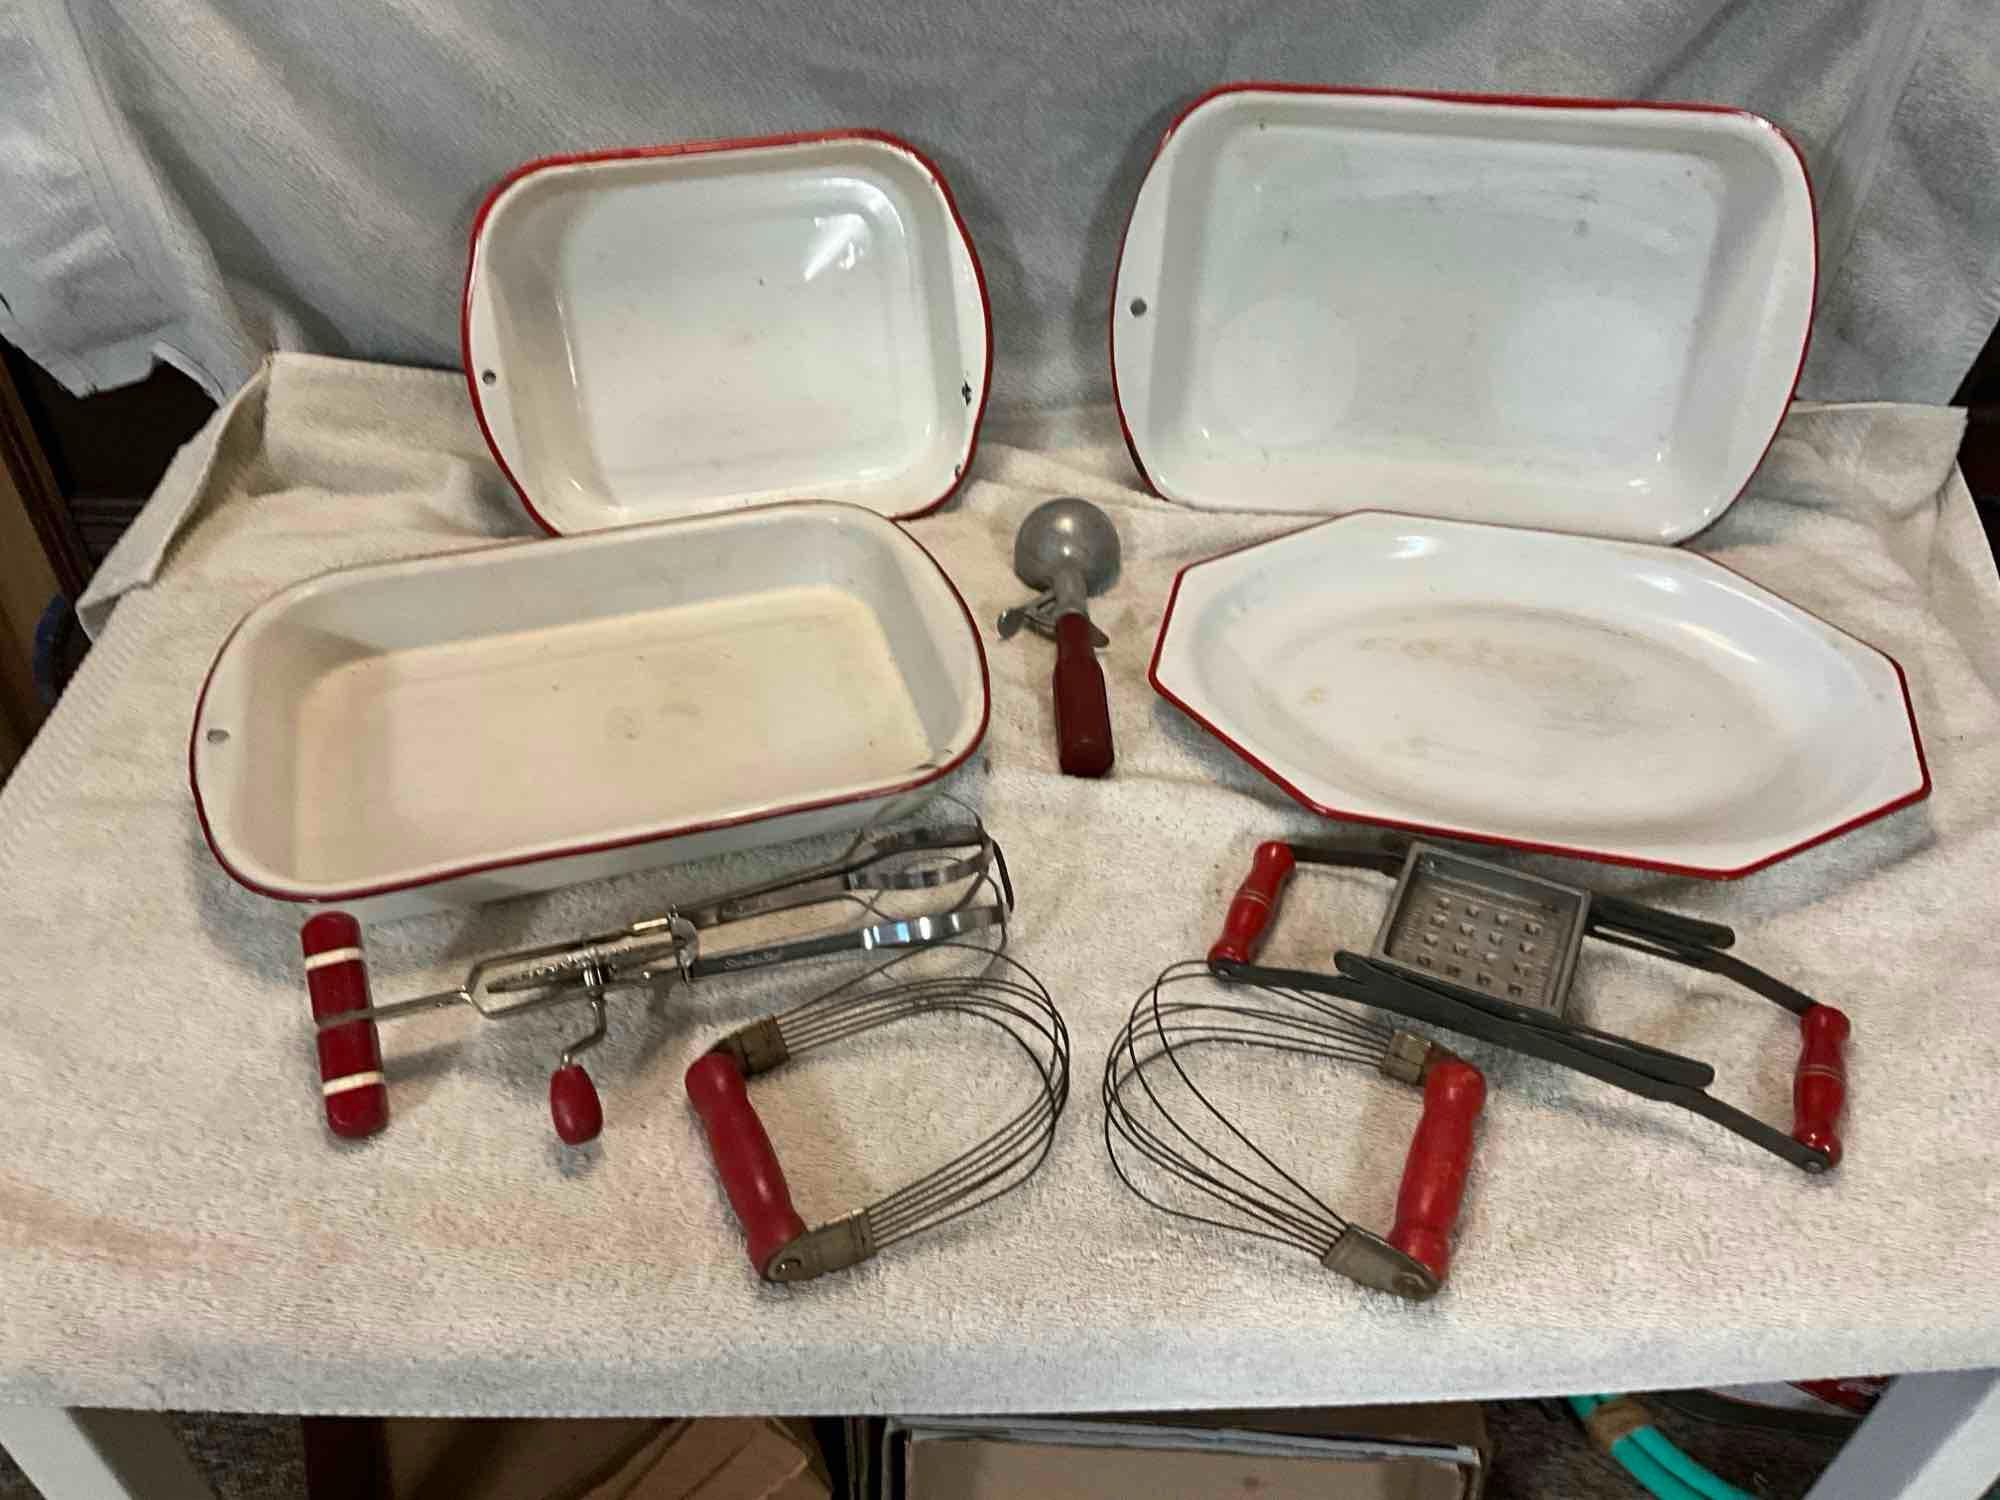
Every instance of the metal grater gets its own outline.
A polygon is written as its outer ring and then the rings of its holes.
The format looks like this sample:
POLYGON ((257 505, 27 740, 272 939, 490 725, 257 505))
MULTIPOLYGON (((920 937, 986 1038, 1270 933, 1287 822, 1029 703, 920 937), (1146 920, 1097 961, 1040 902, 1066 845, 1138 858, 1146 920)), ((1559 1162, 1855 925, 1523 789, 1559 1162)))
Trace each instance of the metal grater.
POLYGON ((1553 1016, 1563 1016, 1576 960, 1589 921, 1589 892, 1529 876, 1501 866, 1419 844, 1410 848, 1371 956, 1387 964, 1553 1016))
MULTIPOLYGON (((1840 1161, 1839 1118, 1845 1103, 1843 1048, 1852 1026, 1843 1014, 1728 952, 1735 934, 1726 926, 1555 883, 1423 844, 1405 850, 1322 848, 1269 840, 1259 845, 1206 960, 1208 972, 1226 982, 1262 986, 1274 993, 1350 1001, 1572 1069, 1637 1095, 1697 1113, 1809 1173, 1825 1172, 1840 1161), (1563 1014, 1585 936, 1727 978, 1798 1017, 1803 1046, 1794 1079, 1794 1120, 1789 1134, 1710 1095, 1715 1069, 1703 1061, 1586 1026, 1563 1014), (1399 881, 1370 954, 1336 949, 1333 975, 1259 964, 1253 956, 1294 867, 1367 869, 1399 881)), ((1379 1066, 1396 1077, 1423 1077, 1423 1064, 1398 1041, 1379 1066)))

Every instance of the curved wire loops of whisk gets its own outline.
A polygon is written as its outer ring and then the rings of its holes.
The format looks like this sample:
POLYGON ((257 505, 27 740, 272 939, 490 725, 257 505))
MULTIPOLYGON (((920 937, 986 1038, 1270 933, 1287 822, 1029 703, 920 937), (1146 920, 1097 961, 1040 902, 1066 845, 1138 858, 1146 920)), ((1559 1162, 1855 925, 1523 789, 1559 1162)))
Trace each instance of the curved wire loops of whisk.
POLYGON ((1169 965, 1138 998, 1108 1053, 1102 1087, 1106 1147, 1118 1176, 1138 1198, 1174 1217, 1292 1246, 1323 1260, 1350 1224, 1226 1115, 1196 1082, 1185 1060, 1199 1048, 1232 1046, 1381 1067, 1399 1034, 1387 1025, 1362 1019, 1334 1000, 1303 991, 1217 981, 1201 960, 1169 965), (1169 1190, 1160 1176, 1180 1184, 1169 1190))
MULTIPOLYGON (((1006 1035, 1027 1063, 1032 1085, 1024 1103, 987 1137, 902 1187, 813 1234, 838 1233, 840 1249, 781 1265, 776 1279, 799 1280, 855 1263, 892 1244, 960 1217, 1021 1185, 1046 1159, 1069 1094, 1071 1044, 1066 1024, 1043 981, 1005 953, 1005 921, 985 930, 990 941, 943 941, 909 952, 834 986, 798 1006, 730 1033, 710 1050, 732 1055, 746 1078, 772 1070, 791 1058, 918 1016, 959 1015, 985 1022, 1006 1035), (976 965, 937 971, 952 953, 976 965)), ((1011 904, 998 861, 973 884, 1003 909, 1011 904)))

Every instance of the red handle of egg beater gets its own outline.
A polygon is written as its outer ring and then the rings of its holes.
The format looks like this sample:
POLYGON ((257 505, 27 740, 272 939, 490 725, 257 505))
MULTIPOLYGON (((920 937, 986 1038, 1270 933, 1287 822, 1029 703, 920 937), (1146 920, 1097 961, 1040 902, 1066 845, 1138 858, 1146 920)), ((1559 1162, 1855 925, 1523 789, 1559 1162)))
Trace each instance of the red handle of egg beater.
POLYGON ((601 1134, 603 1123, 602 1103, 594 1084, 581 1064, 567 1062, 555 1069, 550 1076, 549 1097, 552 1118, 557 1136, 565 1145, 578 1146, 595 1139, 601 1134))
POLYGON ((1804 1145, 1827 1152, 1829 1166, 1838 1165, 1843 1147, 1836 1129, 1844 1107, 1846 1088, 1843 1048, 1852 1028, 1844 1012, 1826 1005, 1814 1004, 1799 1017, 1803 1044, 1795 1072, 1793 1138, 1804 1145))
MULTIPOLYGON (((366 1020, 320 1029, 316 1037, 326 1122, 334 1134, 348 1138, 362 1138, 384 1129, 388 1120, 388 1105, 376 1022, 366 1020)), ((311 1010, 316 1021, 370 1007, 371 1001, 359 922, 343 911, 318 912, 301 926, 301 938, 311 1010)))
POLYGON ((1223 963, 1248 964, 1277 908, 1281 892, 1296 863, 1291 845, 1278 841, 1268 841, 1257 846, 1250 870, 1230 902, 1221 935, 1206 955, 1211 965, 1223 963))
POLYGON ((1434 1061, 1425 1072, 1423 1113, 1411 1143, 1399 1191, 1394 1225, 1386 1238, 1390 1244, 1430 1270, 1440 1283, 1446 1279, 1450 1258, 1450 1240, 1459 1212, 1472 1151, 1474 1126, 1485 1099, 1485 1080, 1479 1069, 1452 1055, 1434 1061))
POLYGON ((739 1223, 745 1233, 749 1258, 759 1275, 768 1278, 768 1268, 780 1250, 807 1231, 794 1207, 776 1152, 749 1097, 740 1064, 727 1053, 710 1052, 691 1065, 684 1078, 687 1093, 704 1127, 712 1160, 739 1223))
POLYGON ((1054 714, 1061 772, 1074 777, 1095 778, 1108 774, 1113 765, 1114 751, 1105 677, 1095 653, 1090 622, 1083 613, 1071 612, 1057 618, 1055 630, 1057 657, 1052 679, 1054 714))

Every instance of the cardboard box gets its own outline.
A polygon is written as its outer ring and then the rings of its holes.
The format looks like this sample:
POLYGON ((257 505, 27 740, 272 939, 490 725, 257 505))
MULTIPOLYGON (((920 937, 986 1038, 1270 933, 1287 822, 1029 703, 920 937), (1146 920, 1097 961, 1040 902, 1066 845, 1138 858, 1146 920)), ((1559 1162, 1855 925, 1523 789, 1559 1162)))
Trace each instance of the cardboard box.
POLYGON ((397 1500, 567 1500, 626 1461, 661 1429, 660 1420, 462 1419, 392 1419, 383 1424, 391 1495, 397 1500))
POLYGON ((831 1491, 808 1431, 802 1441, 797 1431, 771 1419, 701 1419, 672 1425, 644 1448, 616 1475, 589 1491, 585 1500, 830 1500, 831 1491))
POLYGON ((830 1500, 831 1488, 808 1425, 747 1418, 676 1420, 398 1420, 385 1424, 391 1493, 397 1500, 830 1500))
POLYGON ((1086 1500, 1143 1495, 1148 1500, 1197 1500, 1254 1493, 1265 1500, 1475 1500, 1483 1490, 1488 1442, 1479 1406, 1470 1405, 1167 1414, 1126 1418, 991 1419, 911 1419, 889 1423, 884 1440, 885 1500, 1086 1500))

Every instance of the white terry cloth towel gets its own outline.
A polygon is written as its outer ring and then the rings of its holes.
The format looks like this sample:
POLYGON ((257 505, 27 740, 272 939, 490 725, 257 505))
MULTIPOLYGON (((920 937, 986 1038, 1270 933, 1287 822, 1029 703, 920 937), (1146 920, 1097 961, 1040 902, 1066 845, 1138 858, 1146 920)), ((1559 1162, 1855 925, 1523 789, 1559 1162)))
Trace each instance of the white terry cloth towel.
MULTIPOLYGON (((546 1072, 580 1017, 553 1013, 496 1026, 454 1010, 383 1026, 393 1121, 358 1146, 331 1142, 322 1125, 293 913, 235 887, 204 849, 186 786, 188 724, 204 669, 235 618, 273 590, 324 568, 532 534, 485 456, 456 375, 281 356, 206 431, 102 579, 109 626, 0 798, 0 1099, 0 1401, 260 1409, 578 1413, 1234 1407, 1651 1387, 2000 1363, 2000 1226, 1989 1154, 2000 1129, 1997 927, 2000 919, 2000 585, 1953 461, 1959 414, 1897 405, 1798 409, 1747 494, 1696 546, 1895 655, 1907 669, 1936 784, 1931 799, 1736 883, 1706 884, 1548 861, 1541 869, 1735 925, 1739 952, 1853 1016, 1845 1164, 1817 1181, 1701 1120, 1534 1062, 1472 1047, 1492 1079, 1448 1287, 1421 1308, 1362 1290, 1293 1251, 1172 1221, 1125 1192, 1106 1161, 1096 1083, 1108 1043, 1143 984, 1169 960, 1203 952, 1258 840, 1331 834, 1151 693, 1142 677, 1168 584, 1179 565, 1298 525, 1296 516, 1192 514, 1138 494, 1107 412, 1082 414, 1091 445, 1049 450, 994 429, 961 498, 910 528, 952 573, 981 625, 994 677, 991 734, 954 787, 979 805, 1009 854, 1020 903, 1011 953, 1047 981, 1072 1026, 1076 1078, 1052 1157, 1025 1189, 853 1270, 789 1291, 754 1280, 681 1089, 684 1067, 722 1032, 853 970, 853 960, 614 1002, 610 1043, 590 1056, 608 1120, 598 1145, 565 1155, 547 1125, 546 1072), (1067 491, 1104 504, 1122 533, 1127 570, 1099 607, 1120 760, 1101 784, 1055 773, 1046 642, 993 636, 996 613, 1019 598, 1008 543, 1032 504, 1067 491)), ((932 1167, 1022 1103, 1030 1084, 1003 1043, 940 1022, 896 1027, 796 1063, 752 1085, 807 1220, 831 1218, 932 1167)), ((1348 1217, 1385 1230, 1417 1103, 1360 1068, 1250 1059, 1229 1076, 1245 1127, 1348 1217)), ((1574 997, 1585 1020, 1714 1062, 1722 1096, 1786 1124, 1797 1026, 1778 1008, 1690 970, 1592 945, 1574 997)), ((387 1000, 455 981, 478 953, 603 928, 800 860, 793 848, 369 929, 377 995, 387 1000)), ((1275 961, 1324 966, 1333 944, 1366 945, 1390 890, 1377 876, 1298 878, 1266 950, 1275 961)))
POLYGON ((941 164, 982 255, 998 330, 994 410, 1045 409, 1108 398, 1103 321, 1122 224, 1164 124, 1207 87, 1233 80, 1713 102, 1765 113, 1800 140, 1816 186, 1823 253, 1820 309, 1802 396, 1945 402, 2000 314, 2000 66, 1990 0, 1455 0, 1333 6, 1313 0, 1151 0, 1143 6, 1065 6, 966 0, 670 5, 634 0, 554 7, 537 0, 375 0, 366 6, 287 5, 229 0, 12 0, 0 19, 0 333, 78 391, 133 381, 163 358, 225 397, 275 348, 435 365, 458 363, 456 316, 468 226, 485 191, 516 164, 551 153, 865 126, 901 134, 941 164))

